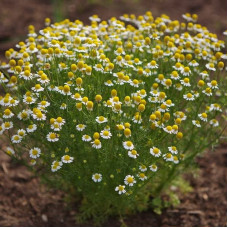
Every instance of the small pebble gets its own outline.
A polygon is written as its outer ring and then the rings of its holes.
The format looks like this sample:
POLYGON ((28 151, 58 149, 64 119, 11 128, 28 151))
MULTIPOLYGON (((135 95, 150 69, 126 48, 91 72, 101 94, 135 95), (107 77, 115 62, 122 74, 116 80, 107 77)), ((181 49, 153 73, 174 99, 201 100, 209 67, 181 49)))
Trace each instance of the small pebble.
POLYGON ((42 221, 47 222, 48 222, 48 219, 47 215, 43 214, 42 213, 41 219, 42 217, 42 221))

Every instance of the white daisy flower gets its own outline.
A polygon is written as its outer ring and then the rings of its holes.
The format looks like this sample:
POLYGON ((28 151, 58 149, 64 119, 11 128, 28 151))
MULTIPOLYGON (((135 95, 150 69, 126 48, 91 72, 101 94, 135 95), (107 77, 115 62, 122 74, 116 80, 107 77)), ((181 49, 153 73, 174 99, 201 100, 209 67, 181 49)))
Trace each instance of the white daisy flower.
POLYGON ((5 109, 4 111, 3 118, 8 119, 6 118, 10 118, 14 116, 14 113, 9 109, 5 109))
POLYGON ((174 164, 178 164, 179 162, 179 160, 177 156, 173 156, 173 162, 174 164))
POLYGON ((210 123, 209 121, 210 125, 212 125, 214 127, 220 126, 219 125, 219 124, 218 120, 214 119, 212 119, 211 121, 210 119, 210 123))
POLYGON ((188 67, 183 67, 181 71, 181 73, 185 76, 190 76, 191 72, 190 68, 188 67))
POLYGON ((181 78, 180 77, 177 71, 173 71, 171 74, 171 79, 177 80, 181 78))
POLYGON ((28 120, 30 116, 31 110, 23 110, 23 111, 18 113, 18 116, 17 114, 18 119, 23 120, 28 120))
POLYGON ((143 172, 147 171, 147 167, 144 165, 140 165, 139 168, 139 170, 143 172))
POLYGON ((138 88, 140 83, 139 82, 137 79, 135 79, 131 81, 130 84, 132 86, 138 88))
POLYGON ((207 83, 208 86, 213 89, 218 89, 217 81, 216 80, 212 80, 212 81, 207 83))
POLYGON ((195 67, 199 66, 199 63, 196 62, 196 60, 192 60, 189 64, 189 66, 191 66, 195 67))
POLYGON ((192 20, 192 18, 190 14, 188 13, 184 14, 183 13, 182 17, 189 22, 193 21, 192 20))
POLYGON ((43 73, 37 80, 42 84, 47 84, 51 81, 50 80, 47 76, 47 75, 43 73))
POLYGON ((5 151, 9 156, 10 154, 10 156, 15 154, 15 152, 12 148, 8 147, 7 147, 5 151))
POLYGON ((173 157, 171 153, 167 153, 163 155, 164 160, 167 161, 173 161, 173 157))
POLYGON ((170 134, 174 133, 173 132, 172 126, 167 126, 163 128, 164 131, 170 134))
POLYGON ((70 97, 73 99, 79 101, 83 100, 82 99, 81 95, 78 93, 76 93, 70 97))
POLYGON ((82 124, 78 124, 77 126, 76 124, 76 129, 79 131, 83 131, 86 127, 86 125, 82 124))
POLYGON ((92 15, 94 16, 90 16, 89 19, 92 21, 100 22, 102 20, 96 15, 92 15))
POLYGON ((152 172, 156 172, 158 168, 158 167, 154 164, 150 165, 149 167, 152 172))
POLYGON ((151 148, 150 149, 150 154, 151 154, 155 157, 160 157, 161 156, 161 152, 157 147, 153 147, 151 148))
POLYGON ((126 141, 124 142, 123 143, 123 147, 127 150, 133 150, 134 148, 134 146, 132 142, 130 141, 126 141))
POLYGON ((124 180, 124 182, 126 185, 133 186, 136 182, 135 177, 131 175, 127 175, 124 180))
POLYGON ((141 115, 135 115, 132 119, 133 122, 139 124, 143 123, 142 122, 142 120, 141 115))
POLYGON ((102 180, 102 174, 96 173, 92 175, 92 180, 95 182, 101 182, 102 180))
POLYGON ((182 83, 178 83, 173 86, 179 91, 182 91, 183 87, 181 84, 182 83))
POLYGON ((54 121, 57 123, 61 126, 62 126, 66 123, 65 119, 61 118, 63 117, 59 117, 54 121))
POLYGON ((22 137, 18 135, 13 135, 11 138, 12 143, 20 143, 22 141, 22 137))
POLYGON ((63 157, 62 155, 61 161, 64 163, 69 163, 73 162, 74 158, 69 156, 70 155, 64 155, 63 157))
POLYGON ((112 81, 111 80, 107 80, 109 81, 104 82, 105 85, 109 87, 110 87, 114 85, 112 81))
POLYGON ((201 127, 200 121, 196 120, 192 120, 193 125, 199 128, 201 127))
POLYGON ((173 154, 177 154, 178 152, 177 148, 175 146, 172 146, 168 147, 168 150, 173 154))
POLYGON ((186 93, 188 94, 184 94, 183 97, 185 100, 190 100, 191 101, 195 100, 194 95, 191 93, 186 93))
POLYGON ((212 91, 210 87, 207 88, 201 92, 208 96, 212 96, 212 91))
POLYGON ((155 126, 159 128, 164 129, 164 124, 160 121, 154 121, 155 126))
POLYGON ((57 134, 52 132, 48 133, 46 137, 48 141, 53 142, 55 142, 59 140, 59 138, 57 134))
POLYGON ((176 105, 173 103, 172 102, 169 98, 168 100, 166 100, 163 104, 167 106, 167 107, 171 107, 176 105))
POLYGON ((38 108, 45 108, 49 106, 50 106, 50 102, 46 101, 42 101, 38 103, 38 108))
POLYGON ((92 138, 88 135, 83 135, 82 138, 82 140, 88 142, 92 140, 92 138))
POLYGON ((158 103, 159 102, 158 97, 149 97, 148 100, 148 102, 153 103, 158 103))
POLYGON ((151 89, 150 94, 156 97, 160 96, 159 95, 159 91, 157 90, 152 90, 151 89))
POLYGON ((199 74, 202 76, 202 79, 208 79, 209 75, 207 71, 204 71, 199 74))
POLYGON ((106 130, 102 130, 100 134, 102 138, 106 139, 110 139, 112 135, 110 131, 106 130))
POLYGON ((96 122, 100 123, 104 123, 108 121, 107 118, 106 118, 102 116, 97 116, 96 118, 96 122))
POLYGON ((41 152, 40 148, 36 147, 35 147, 31 149, 30 149, 29 153, 30 157, 35 159, 39 157, 40 157, 41 152))
POLYGON ((189 78, 185 78, 182 80, 180 80, 181 84, 187 87, 190 87, 191 85, 189 81, 190 81, 189 78))
POLYGON ((61 110, 65 110, 67 108, 67 104, 63 103, 62 103, 60 107, 61 110))
POLYGON ((158 65, 155 60, 152 60, 151 62, 147 64, 147 67, 151 69, 155 69, 158 68, 158 65))
POLYGON ((102 65, 100 64, 96 64, 94 67, 95 70, 99 72, 104 72, 104 69, 102 65))
POLYGON ((208 63, 205 65, 207 69, 214 71, 216 71, 216 69, 214 65, 214 63, 208 63))
POLYGON ((29 96, 24 96, 23 101, 25 104, 31 104, 35 103, 36 99, 36 98, 29 96))
POLYGON ((211 112, 213 110, 214 110, 222 112, 221 105, 220 105, 216 103, 215 104, 211 104, 210 107, 211 112))
POLYGON ((145 173, 140 173, 137 175, 140 180, 143 181, 147 179, 147 175, 146 177, 145 173))
POLYGON ((44 90, 44 89, 40 84, 36 84, 35 86, 31 88, 33 91, 38 93, 39 92, 45 91, 44 90))
POLYGON ((207 114, 205 113, 200 113, 202 114, 198 114, 199 118, 205 122, 207 122, 207 114))
POLYGON ((2 135, 5 130, 5 128, 4 124, 1 124, 0 127, 0 135, 2 135))
POLYGON ((55 172, 61 168, 63 164, 61 161, 53 161, 51 167, 51 171, 54 172, 55 172))
POLYGON ((125 186, 124 185, 120 185, 116 187, 115 190, 116 192, 117 190, 118 194, 122 194, 126 193, 125 186))
POLYGON ((128 156, 135 159, 138 157, 136 156, 140 156, 139 155, 136 150, 130 150, 132 151, 128 151, 128 156))
POLYGON ((26 131, 23 129, 19 129, 17 132, 18 135, 22 137, 24 137, 26 135, 26 131))
POLYGON ((31 133, 37 130, 37 125, 36 124, 32 124, 30 125, 26 128, 26 131, 29 133, 31 133))
POLYGON ((52 125, 51 123, 51 129, 55 131, 60 131, 62 129, 60 124, 56 122, 55 121, 52 125))
POLYGON ((23 78, 25 80, 30 80, 34 78, 34 74, 29 71, 30 70, 26 70, 24 71, 19 74, 19 78, 23 78))
POLYGON ((183 113, 185 112, 178 111, 174 113, 174 115, 176 118, 180 118, 182 121, 187 119, 187 116, 183 113))
POLYGON ((100 149, 102 147, 101 143, 99 139, 96 139, 92 142, 91 143, 93 148, 100 149))
POLYGON ((46 120, 46 115, 40 111, 41 112, 37 112, 34 114, 32 114, 32 116, 34 119, 39 121, 46 120))
MULTIPOLYGON (((174 69, 178 71, 182 71, 184 69, 181 63, 178 62, 174 65, 176 66, 173 66, 174 69)), ((172 53, 171 52, 171 54, 172 54, 172 53)))

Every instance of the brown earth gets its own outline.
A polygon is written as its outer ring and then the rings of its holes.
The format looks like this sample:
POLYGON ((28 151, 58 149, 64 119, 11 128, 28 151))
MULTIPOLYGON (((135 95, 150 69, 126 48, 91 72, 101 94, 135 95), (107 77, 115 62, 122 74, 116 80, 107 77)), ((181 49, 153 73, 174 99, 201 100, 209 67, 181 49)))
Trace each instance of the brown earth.
MULTIPOLYGON (((9 157, 0 152, 0 226, 79 226, 74 219, 77 212, 77 207, 73 207, 69 210, 63 199, 64 195, 63 192, 51 190, 39 185, 39 180, 31 175, 25 167, 11 162, 9 157)), ((213 152, 208 152, 202 157, 198 159, 199 167, 201 168, 200 177, 196 179, 191 176, 187 176, 195 191, 181 197, 181 204, 176 208, 172 208, 165 210, 161 216, 149 211, 125 218, 125 223, 130 226, 226 226, 227 222, 226 216, 227 208, 226 204, 227 200, 226 195, 227 191, 226 172, 226 146, 218 148, 213 152)), ((167 14, 173 19, 181 19, 181 14, 187 12, 199 14, 199 23, 207 26, 210 31, 217 33, 219 37, 223 39, 222 33, 226 28, 226 14, 227 4, 226 0, 126 0, 65 0, 63 6, 63 16, 72 20, 79 19, 88 24, 88 17, 93 14, 97 14, 103 19, 107 19, 113 16, 117 17, 125 13, 134 13, 138 15, 143 13, 150 9, 155 17, 163 13, 167 14)), ((25 0, 21 1, 9 0, 0 0, 0 59, 4 59, 4 51, 14 46, 18 42, 25 39, 28 25, 32 24, 36 26, 37 31, 44 27, 44 17, 54 18, 52 0, 25 0)), ((114 218, 110 218, 104 226, 120 226, 120 222, 114 218)), ((88 223, 83 226, 92 225, 88 223)), ((4 145, 0 143, 0 147, 4 145)))

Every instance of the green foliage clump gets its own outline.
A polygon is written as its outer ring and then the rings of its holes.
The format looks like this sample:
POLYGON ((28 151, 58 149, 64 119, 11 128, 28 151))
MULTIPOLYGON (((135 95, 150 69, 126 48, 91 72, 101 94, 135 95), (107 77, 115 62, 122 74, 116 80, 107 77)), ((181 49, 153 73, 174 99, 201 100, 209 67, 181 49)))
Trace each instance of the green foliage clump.
POLYGON ((171 19, 165 15, 154 19, 150 11, 141 16, 124 15, 118 20, 114 17, 107 21, 101 21, 97 14, 90 17, 91 25, 84 25, 79 19, 72 22, 68 20, 52 24, 48 18, 45 21, 47 27, 37 33, 34 27, 30 26, 27 40, 16 45, 17 50, 9 49, 5 54, 9 62, 1 64, 0 82, 6 93, 0 99, 1 122, 0 134, 8 137, 10 144, 4 151, 16 159, 23 160, 37 172, 48 184, 65 190, 71 197, 80 200, 81 219, 91 217, 101 220, 112 214, 122 215, 146 209, 151 206, 160 214, 160 209, 179 202, 176 194, 168 191, 171 184, 175 186, 185 186, 184 181, 178 181, 182 174, 193 167, 195 157, 218 140, 224 127, 222 113, 226 105, 224 71, 225 67, 224 41, 220 40, 206 28, 196 23, 197 15, 184 14, 187 24, 171 19), (168 202, 161 200, 161 192, 169 192, 168 202))

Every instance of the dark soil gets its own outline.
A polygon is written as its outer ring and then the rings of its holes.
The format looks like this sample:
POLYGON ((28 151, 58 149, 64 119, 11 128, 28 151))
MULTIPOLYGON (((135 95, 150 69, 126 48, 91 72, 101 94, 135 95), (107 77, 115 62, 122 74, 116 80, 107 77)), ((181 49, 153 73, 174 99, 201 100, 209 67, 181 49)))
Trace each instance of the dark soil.
MULTIPOLYGON (((125 219, 125 223, 129 226, 210 226, 227 226, 227 201, 226 156, 226 146, 217 148, 214 152, 207 152, 203 157, 198 159, 200 170, 200 176, 196 179, 192 176, 188 176, 189 181, 193 187, 194 191, 181 197, 181 203, 178 207, 165 210, 161 216, 149 211, 130 216, 125 219)), ((74 222, 77 211, 77 207, 68 209, 63 199, 65 194, 59 191, 50 190, 39 184, 39 180, 31 175, 26 168, 20 165, 13 163, 8 156, 0 152, 0 226, 80 226, 74 222)), ((65 0, 62 7, 63 11, 63 16, 72 20, 79 19, 88 24, 88 17, 93 14, 97 14, 103 19, 107 19, 113 16, 117 17, 125 13, 134 13, 137 15, 144 13, 149 9, 155 17, 165 13, 173 19, 181 19, 181 15, 186 12, 195 13, 199 14, 199 23, 207 26, 210 31, 217 33, 219 37, 223 39, 222 32, 226 30, 227 0, 126 0, 65 0)), ((28 25, 32 24, 35 25, 37 31, 44 27, 44 18, 49 17, 53 19, 53 5, 51 0, 25 0, 21 1, 9 0, 0 0, 0 59, 4 59, 4 51, 14 46, 18 42, 25 39, 28 25)), ((110 218, 104 226, 121 226, 120 222, 114 218, 110 218)), ((0 147, 4 145, 0 141, 0 147)))

